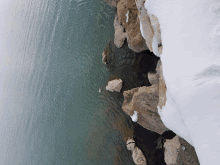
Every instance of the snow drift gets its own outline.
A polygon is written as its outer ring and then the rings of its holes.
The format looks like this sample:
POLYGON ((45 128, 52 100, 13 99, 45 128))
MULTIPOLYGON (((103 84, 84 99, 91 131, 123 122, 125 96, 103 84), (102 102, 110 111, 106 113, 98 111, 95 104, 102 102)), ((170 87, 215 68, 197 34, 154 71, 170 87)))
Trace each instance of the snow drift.
POLYGON ((157 17, 160 23, 163 48, 163 52, 161 56, 161 60, 163 65, 163 73, 167 88, 167 101, 165 106, 161 109, 159 111, 162 120, 166 126, 182 137, 195 147, 200 163, 205 165, 210 164, 214 165, 219 164, 220 158, 220 71, 220 2, 216 0, 146 0, 145 5, 149 15, 151 14, 157 17))

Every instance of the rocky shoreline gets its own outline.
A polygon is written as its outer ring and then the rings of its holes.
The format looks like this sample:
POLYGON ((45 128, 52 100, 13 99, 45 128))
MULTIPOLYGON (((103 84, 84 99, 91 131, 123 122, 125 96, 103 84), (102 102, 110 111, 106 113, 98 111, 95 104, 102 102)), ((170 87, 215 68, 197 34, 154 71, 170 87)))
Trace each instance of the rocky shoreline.
POLYGON ((195 150, 190 144, 167 128, 163 123, 158 112, 158 107, 162 108, 166 102, 166 86, 162 72, 162 64, 158 55, 162 54, 162 49, 163 49, 161 37, 160 26, 157 18, 152 15, 148 15, 147 11, 144 6, 144 0, 104 0, 111 5, 117 7, 117 11, 114 22, 115 34, 114 41, 110 41, 102 53, 102 60, 111 73, 106 90, 118 92, 122 92, 124 97, 124 102, 121 108, 129 115, 133 115, 135 110, 138 114, 138 119, 136 123, 134 123, 134 133, 132 137, 126 137, 128 150, 130 150, 134 161, 137 165, 156 164, 181 165, 198 165, 199 163, 195 150))

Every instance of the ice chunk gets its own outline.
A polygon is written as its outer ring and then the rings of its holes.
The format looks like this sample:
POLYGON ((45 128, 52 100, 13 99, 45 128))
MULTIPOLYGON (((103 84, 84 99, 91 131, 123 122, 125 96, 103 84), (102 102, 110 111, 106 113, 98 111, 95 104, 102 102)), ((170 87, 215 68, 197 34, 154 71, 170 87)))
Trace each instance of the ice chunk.
POLYGON ((127 11, 126 16, 126 22, 128 22, 129 16, 129 11, 127 11))
POLYGON ((130 116, 133 122, 137 122, 138 118, 138 116, 137 111, 134 111, 134 114, 130 116))

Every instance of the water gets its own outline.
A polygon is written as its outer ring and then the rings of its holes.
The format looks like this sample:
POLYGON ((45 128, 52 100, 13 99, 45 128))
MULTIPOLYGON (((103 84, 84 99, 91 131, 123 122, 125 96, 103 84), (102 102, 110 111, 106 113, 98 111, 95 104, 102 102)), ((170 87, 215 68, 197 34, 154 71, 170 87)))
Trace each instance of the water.
POLYGON ((117 94, 105 92, 101 93, 98 92, 99 86, 105 86, 109 75, 101 60, 101 55, 106 45, 113 37, 114 30, 113 24, 115 9, 98 0, 87 1, 83 0, 14 0, 2 1, 0 21, 1 26, 0 30, 1 34, 0 45, 1 50, 0 63, 0 86, 0 115, 1 119, 0 130, 0 164, 9 165, 48 165, 52 164, 61 165, 97 165, 134 164, 130 155, 126 148, 124 141, 124 137, 127 133, 130 121, 121 109, 121 105, 123 98, 121 94, 117 94))

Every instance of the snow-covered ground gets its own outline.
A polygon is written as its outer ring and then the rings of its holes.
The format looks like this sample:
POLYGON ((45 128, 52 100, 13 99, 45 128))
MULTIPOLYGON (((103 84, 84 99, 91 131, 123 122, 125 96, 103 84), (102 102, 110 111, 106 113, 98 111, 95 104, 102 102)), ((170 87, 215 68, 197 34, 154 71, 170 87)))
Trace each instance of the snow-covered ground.
POLYGON ((160 22, 163 48, 163 52, 161 56, 161 60, 163 65, 163 72, 167 88, 167 100, 166 104, 159 112, 165 125, 182 137, 195 147, 201 165, 215 165, 220 164, 220 0, 146 0, 145 7, 148 11, 148 13, 156 16, 160 22))

